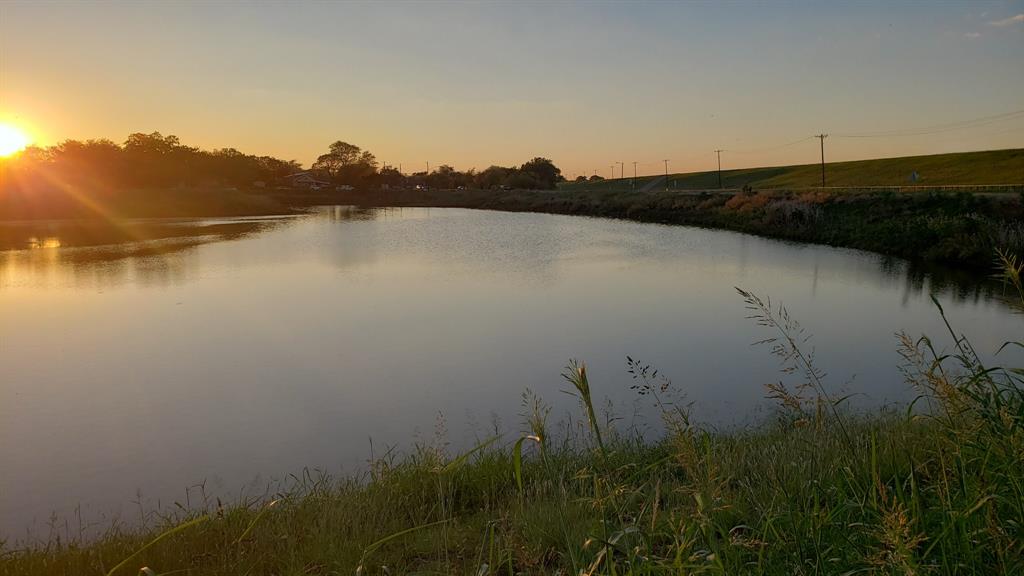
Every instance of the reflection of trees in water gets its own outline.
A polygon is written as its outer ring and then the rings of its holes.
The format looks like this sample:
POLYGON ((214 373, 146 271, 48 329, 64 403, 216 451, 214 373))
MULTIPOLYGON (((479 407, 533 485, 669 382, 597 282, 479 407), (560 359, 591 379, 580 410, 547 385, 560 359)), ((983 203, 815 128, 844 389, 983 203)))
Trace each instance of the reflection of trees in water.
POLYGON ((354 206, 332 206, 323 208, 323 212, 332 222, 355 221, 362 221, 375 220, 383 212, 389 210, 396 210, 393 208, 365 208, 354 206))
POLYGON ((333 222, 358 221, 367 221, 380 220, 384 221, 396 219, 405 220, 429 217, 430 213, 430 208, 417 207, 413 208, 399 207, 364 207, 347 205, 321 207, 317 213, 325 215, 333 222))
MULTIPOLYGON (((0 287, 29 283, 40 286, 68 284, 80 287, 109 287, 133 280, 144 286, 163 286, 182 283, 198 274, 197 247, 208 243, 238 240, 294 220, 290 219, 207 219, 199 220, 137 220, 115 224, 86 221, 56 221, 0 223, 0 287)), ((512 216, 469 219, 461 233, 404 226, 401 234, 393 234, 391 227, 375 225, 348 230, 346 235, 328 234, 321 238, 321 254, 339 269, 373 263, 397 241, 403 250, 470 261, 476 267, 498 266, 506 272, 510 266, 521 265, 527 275, 546 277, 552 273, 548 265, 562 250, 575 229, 560 218, 531 218, 522 222, 511 222, 512 216), (467 236, 480 238, 468 248, 461 241, 467 236), (474 224, 488 228, 485 233, 473 230, 474 224)), ((1011 304, 1001 283, 980 273, 906 261, 898 258, 881 255, 861 262, 864 267, 882 272, 878 280, 903 287, 903 304, 931 293, 948 296, 958 303, 976 303, 993 300, 1011 304)), ((325 218, 332 223, 408 221, 430 219, 430 208, 327 206, 315 209, 315 218, 325 218)), ((737 258, 743 270, 751 237, 741 235, 737 258)), ((819 270, 816 263, 814 275, 815 289, 819 270)), ((792 248, 808 247, 793 243, 792 248)))
MULTIPOLYGON (((179 284, 191 278, 198 269, 198 263, 194 257, 195 248, 205 242, 195 239, 180 241, 150 241, 146 247, 135 247, 129 250, 114 248, 90 248, 55 250, 32 250, 20 252, 9 252, 0 263, 0 287, 25 284, 40 287, 65 285, 81 288, 105 289, 129 282, 135 282, 147 286, 163 286, 179 284)), ((215 241, 217 237, 211 237, 206 241, 215 241)))
POLYGON ((1013 303, 1011 299, 1006 298, 1007 293, 1002 283, 976 270, 955 269, 924 263, 909 261, 889 256, 879 256, 879 268, 884 275, 895 280, 902 281, 904 288, 903 302, 905 303, 912 297, 919 297, 931 294, 950 296, 955 302, 976 304, 983 301, 996 300, 1008 305, 1013 303))
POLYGON ((81 221, 55 221, 0 223, 0 250, 40 249, 62 247, 110 246, 173 238, 201 237, 215 235, 230 237, 252 232, 273 224, 273 220, 252 220, 215 221, 207 220, 153 221, 142 220, 115 222, 81 221))
POLYGON ((43 245, 33 248, 0 252, 0 287, 25 284, 40 286, 69 285, 79 288, 88 287, 102 289, 132 281, 144 286, 164 286, 180 284, 195 276, 199 269, 196 249, 203 244, 240 239, 275 225, 274 221, 240 221, 209 224, 198 222, 155 223, 133 222, 118 226, 100 226, 95 223, 41 223, 34 225, 21 225, 17 231, 6 230, 3 239, 9 241, 13 238, 33 238, 33 234, 48 233, 58 248, 43 245))
MULTIPOLYGON (((387 226, 390 220, 411 220, 417 215, 422 215, 424 209, 377 207, 367 208, 355 206, 340 205, 323 207, 318 210, 319 214, 333 224, 343 224, 347 222, 359 222, 374 223, 369 225, 347 227, 344 234, 334 230, 321 238, 319 256, 338 269, 351 269, 371 265, 379 260, 382 252, 387 252, 390 243, 396 239, 387 226)), ((404 234, 409 234, 409 228, 405 228, 404 234)))

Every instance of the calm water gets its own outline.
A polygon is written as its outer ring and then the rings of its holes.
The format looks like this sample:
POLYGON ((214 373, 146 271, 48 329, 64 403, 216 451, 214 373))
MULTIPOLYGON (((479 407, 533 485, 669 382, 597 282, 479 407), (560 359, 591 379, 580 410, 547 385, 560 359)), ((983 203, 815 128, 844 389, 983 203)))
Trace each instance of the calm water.
POLYGON ((905 401, 911 396, 898 371, 894 332, 929 333, 946 344, 940 319, 927 295, 935 289, 957 329, 971 336, 979 351, 993 353, 1004 340, 1022 337, 1024 318, 1010 313, 991 289, 910 271, 903 263, 861 252, 778 242, 728 232, 550 215, 438 209, 362 210, 334 208, 300 218, 133 222, 111 229, 70 223, 0 225, 0 535, 47 537, 50 513, 71 518, 70 533, 78 533, 77 506, 84 523, 137 518, 139 499, 147 509, 185 500, 186 488, 205 482, 205 492, 233 500, 308 467, 334 472, 357 471, 374 450, 448 441, 453 452, 498 429, 520 429, 521 395, 527 386, 555 405, 556 421, 572 405, 559 374, 570 357, 588 361, 595 394, 612 402, 622 425, 657 432, 657 418, 629 389, 626 354, 659 367, 692 402, 698 419, 719 426, 749 425, 768 414, 762 384, 783 378, 768 351, 749 344, 768 335, 749 321, 734 285, 783 302, 813 335, 817 358, 834 388, 845 388, 863 406, 905 401))

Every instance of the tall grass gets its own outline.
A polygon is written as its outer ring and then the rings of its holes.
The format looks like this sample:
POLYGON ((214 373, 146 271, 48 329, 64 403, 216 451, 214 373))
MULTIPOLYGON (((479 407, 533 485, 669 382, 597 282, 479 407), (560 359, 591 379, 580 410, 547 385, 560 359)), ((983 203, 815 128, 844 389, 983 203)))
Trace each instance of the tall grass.
MULTIPOLYGON (((634 391, 661 413, 667 434, 653 444, 598 418, 585 365, 571 362, 564 375, 580 405, 584 426, 551 430, 548 405, 532 391, 523 394, 523 435, 514 440, 493 438, 450 458, 441 448, 421 446, 404 460, 390 455, 377 459, 363 477, 337 478, 307 473, 263 502, 190 511, 160 527, 113 530, 93 542, 58 541, 22 551, 0 546, 0 574, 410 574, 872 574, 1023 574, 1024 558, 1024 369, 985 366, 967 339, 947 322, 948 332, 941 340, 898 334, 906 382, 917 391, 917 400, 904 410, 862 414, 846 409, 814 362, 804 331, 785 309, 746 291, 739 291, 755 322, 767 331, 764 342, 780 360, 784 377, 765 391, 777 404, 777 416, 762 427, 725 433, 694 425, 685 395, 654 369, 627 358, 634 391)), ((1003 253, 1003 281, 1024 302, 1020 262, 1003 253)))

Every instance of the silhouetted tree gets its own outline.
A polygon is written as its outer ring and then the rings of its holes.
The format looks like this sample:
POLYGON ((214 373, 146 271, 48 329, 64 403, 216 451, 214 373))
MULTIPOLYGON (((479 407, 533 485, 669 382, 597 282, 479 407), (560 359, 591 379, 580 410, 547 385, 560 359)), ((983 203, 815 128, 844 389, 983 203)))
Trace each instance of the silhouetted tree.
MULTIPOLYGON (((520 172, 529 175, 535 182, 537 187, 547 189, 554 189, 557 183, 563 180, 560 169, 555 166, 551 160, 539 156, 520 166, 520 172)), ((525 182, 525 178, 520 180, 525 182)))
POLYGON ((364 186, 370 183, 377 171, 377 161, 373 154, 354 145, 341 141, 337 141, 330 145, 328 153, 321 155, 312 166, 313 170, 323 171, 334 181, 355 186, 364 186))
POLYGON ((99 184, 111 185, 123 182, 127 166, 125 165, 122 150, 117 144, 109 140, 91 140, 84 142, 73 140, 66 140, 48 149, 46 159, 49 164, 59 168, 56 175, 64 182, 79 185, 99 184))
POLYGON ((458 174, 453 167, 446 165, 442 165, 428 175, 426 180, 428 185, 432 188, 439 189, 450 189, 456 187, 456 183, 458 174))
POLYGON ((497 166, 491 166, 477 174, 475 181, 476 187, 482 189, 491 189, 505 184, 513 169, 497 166))
POLYGON ((508 177, 505 183, 508 186, 515 189, 539 189, 547 187, 538 180, 533 173, 522 171, 516 171, 508 177))
POLYGON ((382 186, 396 187, 404 185, 405 178, 395 167, 385 167, 380 170, 377 176, 377 183, 382 186))
POLYGON ((0 179, 0 200, 7 199, 6 210, 25 215, 37 214, 42 215, 67 213, 141 189, 165 188, 174 186, 249 185, 256 181, 275 182, 302 168, 297 162, 282 160, 268 156, 252 156, 231 148, 209 151, 182 145, 178 138, 154 132, 149 134, 137 133, 130 135, 122 146, 108 140, 67 140, 48 148, 31 147, 16 156, 2 160, 3 175, 0 179))

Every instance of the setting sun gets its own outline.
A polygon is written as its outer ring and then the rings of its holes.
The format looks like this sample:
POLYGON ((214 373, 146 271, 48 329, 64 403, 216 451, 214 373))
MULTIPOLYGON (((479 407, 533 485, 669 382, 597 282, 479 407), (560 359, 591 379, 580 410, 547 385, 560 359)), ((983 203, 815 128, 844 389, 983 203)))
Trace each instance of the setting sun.
POLYGON ((23 150, 29 145, 30 141, 28 137, 24 132, 13 126, 6 124, 0 124, 0 157, 10 156, 23 150))

